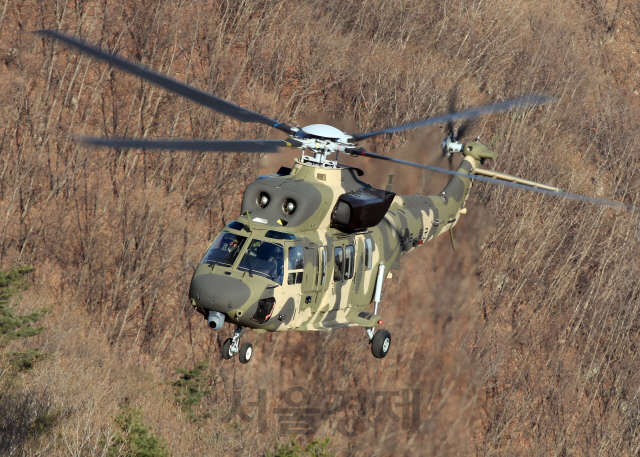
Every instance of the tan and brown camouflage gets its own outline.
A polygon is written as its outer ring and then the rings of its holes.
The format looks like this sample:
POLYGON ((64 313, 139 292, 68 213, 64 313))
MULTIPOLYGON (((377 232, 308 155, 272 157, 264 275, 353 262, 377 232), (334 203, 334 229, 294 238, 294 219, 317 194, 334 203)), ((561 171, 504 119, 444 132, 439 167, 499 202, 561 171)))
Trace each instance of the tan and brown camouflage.
MULTIPOLYGON (((242 255, 238 255, 231 266, 201 263, 194 273, 190 290, 192 305, 206 317, 210 309, 227 315, 227 321, 262 332, 294 330, 328 330, 350 326, 374 327, 382 317, 366 312, 373 298, 378 268, 383 262, 387 271, 398 268, 402 256, 455 226, 462 214, 472 186, 472 179, 454 175, 440 194, 432 196, 395 196, 387 213, 377 225, 364 230, 348 233, 331 227, 332 212, 340 196, 369 186, 359 179, 359 170, 349 167, 327 168, 297 160, 288 175, 272 175, 251 183, 244 192, 241 216, 223 230, 246 238, 244 250, 256 240, 282 245, 285 260, 292 248, 302 247, 304 266, 292 271, 286 260, 283 266, 282 283, 237 269, 242 255), (342 248, 342 253, 353 250, 352 278, 333 279, 336 266, 334 255, 336 248, 342 248), (266 323, 254 318, 259 300, 274 297, 275 305, 266 323), (282 207, 285 200, 293 200, 298 208, 291 214, 287 214, 282 207), (267 238, 267 232, 277 232, 296 238, 292 240, 267 238), (258 199, 264 192, 271 200, 264 208, 259 205, 258 199), (290 285, 287 278, 295 278, 290 285)), ((465 156, 457 171, 466 174, 474 174, 481 159, 495 157, 483 144, 473 142, 465 144, 465 156)))

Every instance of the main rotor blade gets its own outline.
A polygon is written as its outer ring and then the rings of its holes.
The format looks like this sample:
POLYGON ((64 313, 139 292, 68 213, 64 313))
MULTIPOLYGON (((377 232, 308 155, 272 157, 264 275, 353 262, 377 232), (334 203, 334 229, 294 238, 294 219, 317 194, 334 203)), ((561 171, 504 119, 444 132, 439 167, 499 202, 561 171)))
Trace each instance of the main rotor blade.
POLYGON ((199 152, 228 152, 251 153, 273 153, 278 152, 278 147, 296 147, 293 140, 288 141, 282 140, 235 140, 231 141, 219 140, 175 139, 157 139, 109 138, 81 137, 80 142, 86 145, 99 146, 106 146, 114 148, 129 148, 179 150, 199 152))
POLYGON ((378 135, 398 132, 424 126, 443 123, 451 123, 455 121, 476 117, 489 114, 502 112, 514 109, 541 105, 555 101, 552 97, 540 94, 531 94, 522 97, 492 104, 474 108, 456 113, 452 113, 403 125, 366 133, 356 134, 352 137, 352 141, 358 141, 378 135))
MULTIPOLYGON (((456 108, 459 88, 456 84, 451 90, 449 94, 448 101, 448 110, 449 114, 454 113, 456 110, 456 108)), ((447 133, 453 133, 454 127, 454 121, 450 119, 447 122, 447 133)))
POLYGON ((525 190, 569 199, 579 201, 607 206, 618 209, 622 209, 630 211, 637 211, 639 208, 632 205, 612 200, 604 199, 576 194, 563 191, 556 191, 517 183, 473 174, 468 174, 459 172, 403 160, 389 157, 373 153, 360 149, 349 149, 346 153, 379 159, 411 166, 419 168, 431 170, 478 181, 491 183, 513 188, 525 190))
POLYGON ((140 64, 132 62, 114 54, 108 53, 97 47, 90 45, 85 42, 53 30, 41 30, 36 32, 42 35, 49 36, 62 41, 68 45, 94 57, 104 61, 124 71, 128 72, 211 109, 243 122, 251 122, 265 124, 276 128, 292 134, 291 127, 268 117, 254 112, 217 97, 211 94, 156 72, 140 64))

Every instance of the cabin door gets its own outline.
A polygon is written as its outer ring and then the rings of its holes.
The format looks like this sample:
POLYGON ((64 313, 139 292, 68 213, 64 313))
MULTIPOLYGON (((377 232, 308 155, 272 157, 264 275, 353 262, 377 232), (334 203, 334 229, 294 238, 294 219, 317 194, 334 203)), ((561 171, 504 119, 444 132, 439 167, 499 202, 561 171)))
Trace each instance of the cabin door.
POLYGON ((278 318, 284 321, 289 328, 297 328, 296 317, 303 301, 302 294, 303 283, 307 274, 305 270, 304 249, 300 242, 286 242, 284 245, 285 250, 284 269, 282 279, 282 287, 278 287, 277 294, 281 296, 275 300, 285 303, 280 312, 278 318))
POLYGON ((333 311, 343 310, 352 305, 348 302, 355 272, 355 242, 351 239, 334 244, 331 254, 333 258, 333 266, 332 281, 333 285, 331 293, 333 297, 331 301, 334 305, 332 308, 333 311))

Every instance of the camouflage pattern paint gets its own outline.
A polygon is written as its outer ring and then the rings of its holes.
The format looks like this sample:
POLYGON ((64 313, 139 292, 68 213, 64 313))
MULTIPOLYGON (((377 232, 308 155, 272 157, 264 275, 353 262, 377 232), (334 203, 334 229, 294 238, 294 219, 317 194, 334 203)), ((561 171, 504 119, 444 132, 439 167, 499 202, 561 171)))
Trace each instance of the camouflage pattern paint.
MULTIPOLYGON (((387 271, 398 268, 402 256, 454 227, 468 198, 473 180, 454 175, 440 194, 433 196, 396 196, 388 211, 376 226, 353 233, 346 233, 330 227, 333 209, 340 195, 361 189, 369 185, 359 179, 360 171, 351 167, 326 168, 297 159, 289 175, 274 175, 257 180, 248 186, 243 196, 242 215, 224 231, 248 238, 231 266, 203 263, 198 266, 193 276, 189 294, 193 306, 205 317, 210 309, 226 314, 228 321, 261 332, 271 331, 306 330, 324 331, 349 326, 375 326, 380 318, 365 311, 373 300, 378 269, 383 262, 387 271), (237 269, 240 260, 255 239, 281 245, 285 251, 281 282, 237 269), (260 300, 275 298, 275 303, 268 319, 262 324, 255 318, 260 300), (287 260, 290 252, 299 252, 303 252, 303 268, 292 269, 287 260), (283 205, 286 200, 295 202, 296 209, 288 215, 283 205), (336 272, 336 252, 342 248, 342 268, 336 272), (257 199, 266 193, 270 201, 262 208, 257 199), (275 231, 290 239, 273 239, 267 235, 275 231)), ((487 147, 474 142, 473 154, 466 154, 457 172, 473 174, 487 147)))

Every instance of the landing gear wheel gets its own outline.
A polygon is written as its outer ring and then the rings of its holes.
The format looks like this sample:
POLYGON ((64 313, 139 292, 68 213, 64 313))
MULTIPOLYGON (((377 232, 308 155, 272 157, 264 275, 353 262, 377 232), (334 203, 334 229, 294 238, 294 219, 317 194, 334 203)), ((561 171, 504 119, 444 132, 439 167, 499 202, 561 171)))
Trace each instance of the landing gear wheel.
POLYGON ((250 361, 252 354, 252 347, 251 343, 245 342, 241 347, 240 351, 239 352, 239 358, 241 363, 247 363, 250 361))
POLYGON ((380 359, 385 357, 389 350, 391 342, 391 337, 390 332, 384 329, 379 329, 375 334, 372 341, 372 352, 373 356, 380 359))
POLYGON ((227 360, 232 358, 234 356, 231 352, 232 339, 228 337, 225 341, 222 348, 222 355, 223 359, 227 360))

